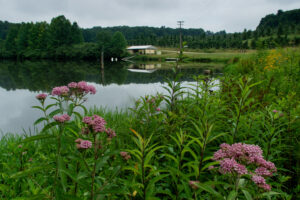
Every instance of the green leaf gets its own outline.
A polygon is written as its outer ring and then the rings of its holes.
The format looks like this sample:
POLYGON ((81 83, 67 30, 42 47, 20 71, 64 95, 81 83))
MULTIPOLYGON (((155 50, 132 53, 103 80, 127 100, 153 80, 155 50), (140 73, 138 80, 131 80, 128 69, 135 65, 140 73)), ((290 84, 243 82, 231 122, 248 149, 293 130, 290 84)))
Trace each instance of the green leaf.
POLYGON ((44 112, 44 109, 42 107, 38 106, 32 106, 32 108, 35 108, 40 110, 44 112))
POLYGON ((47 110, 52 107, 58 105, 56 103, 54 104, 50 104, 44 109, 47 110))
POLYGON ((38 119, 34 122, 34 125, 36 125, 42 122, 43 121, 47 121, 47 118, 43 117, 42 117, 38 119))
POLYGON ((250 193, 246 190, 241 189, 243 190, 242 191, 246 199, 247 200, 252 200, 252 197, 250 193))
POLYGON ((197 186, 201 189, 208 192, 213 195, 219 198, 220 199, 224 199, 222 195, 214 190, 211 186, 204 183, 196 183, 197 186))
POLYGON ((17 178, 25 177, 29 175, 37 172, 44 171, 50 167, 48 166, 38 166, 40 167, 36 167, 30 168, 26 170, 18 172, 10 176, 10 178, 14 179, 17 178))
POLYGON ((61 109, 57 109, 53 111, 49 114, 50 119, 51 118, 54 118, 52 117, 58 114, 61 113, 61 109))
POLYGON ((202 167, 201 171, 203 171, 209 167, 209 166, 213 166, 214 165, 219 164, 219 161, 214 161, 216 162, 211 162, 202 167))
POLYGON ((230 192, 227 198, 227 200, 235 200, 237 195, 237 192, 233 190, 233 191, 230 192))
POLYGON ((66 174, 62 172, 62 170, 66 171, 65 163, 64 162, 63 158, 59 156, 58 158, 58 162, 59 172, 61 184, 63 188, 64 192, 66 192, 67 186, 67 179, 66 174))
POLYGON ((80 105, 77 106, 81 107, 84 111, 84 112, 85 117, 88 113, 88 110, 84 107, 86 106, 80 105))
POLYGON ((57 125, 59 124, 56 122, 52 122, 48 124, 42 129, 41 133, 42 132, 44 132, 57 125))
POLYGON ((70 103, 72 104, 69 104, 68 113, 69 116, 71 116, 73 112, 74 108, 74 103, 70 103))

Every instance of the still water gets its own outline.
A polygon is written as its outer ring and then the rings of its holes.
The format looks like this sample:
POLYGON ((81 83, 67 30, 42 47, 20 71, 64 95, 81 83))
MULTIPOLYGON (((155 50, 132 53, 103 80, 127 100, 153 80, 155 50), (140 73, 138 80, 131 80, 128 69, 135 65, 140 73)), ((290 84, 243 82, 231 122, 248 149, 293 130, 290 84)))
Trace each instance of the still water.
MULTIPOLYGON (((32 61, 19 62, 7 61, 2 61, 0 64, 0 134, 11 132, 11 133, 22 134, 24 130, 27 132, 33 129, 32 125, 35 120, 42 115, 39 111, 30 107, 39 104, 35 97, 40 92, 50 93, 53 87, 58 86, 65 85, 70 82, 86 81, 96 87, 97 91, 96 95, 88 95, 88 101, 84 104, 88 107, 101 106, 111 109, 124 109, 133 105, 134 99, 147 94, 166 93, 162 86, 164 83, 165 78, 172 75, 172 70, 164 68, 163 64, 137 64, 111 63, 106 64, 104 70, 101 70, 99 63, 81 62, 68 62, 32 61), (158 68, 154 71, 153 67, 158 68)), ((183 75, 182 82, 185 86, 193 82, 193 75, 202 74, 205 67, 197 68, 191 68, 185 67, 180 71, 183 75)))

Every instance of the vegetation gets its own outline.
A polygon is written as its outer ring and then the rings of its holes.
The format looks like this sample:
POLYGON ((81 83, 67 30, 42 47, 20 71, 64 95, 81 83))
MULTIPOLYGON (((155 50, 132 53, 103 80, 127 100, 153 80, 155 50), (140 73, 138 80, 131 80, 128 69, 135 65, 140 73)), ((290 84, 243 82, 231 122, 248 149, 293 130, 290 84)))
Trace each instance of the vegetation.
POLYGON ((117 57, 122 57, 125 55, 126 41, 121 32, 115 32, 107 41, 106 38, 100 37, 98 42, 90 43, 84 43, 83 40, 82 31, 79 27, 76 22, 72 23, 63 16, 59 16, 52 19, 50 24, 43 22, 33 23, 11 24, 7 22, 0 22, 0 30, 2 37, 0 40, 0 58, 38 59, 56 59, 63 60, 67 59, 78 60, 95 60, 100 59, 100 53, 103 45, 100 41, 105 39, 109 49, 105 54, 106 58, 117 57))
MULTIPOLYGON (((179 29, 163 27, 158 28, 152 27, 130 27, 126 26, 108 27, 96 27, 85 29, 79 28, 76 22, 72 23, 63 16, 59 16, 52 19, 50 24, 45 22, 16 24, 0 21, 0 58, 41 59, 68 59, 95 60, 99 59, 102 51, 106 60, 112 57, 122 57, 126 55, 125 49, 127 44, 132 45, 142 45, 149 44, 164 47, 178 47, 179 41, 179 29)), ((208 51, 219 49, 238 49, 240 50, 251 49, 272 48, 290 46, 298 46, 300 43, 300 9, 288 11, 282 12, 280 9, 276 15, 272 14, 262 18, 256 30, 245 30, 239 33, 228 33, 221 31, 215 33, 201 29, 181 29, 183 39, 189 48, 194 49, 208 49, 208 51)))
POLYGON ((84 105, 85 98, 96 92, 93 87, 83 82, 73 82, 67 85, 53 88, 51 95, 41 94, 36 97, 40 105, 33 107, 41 111, 41 116, 34 124, 44 124, 44 128, 36 136, 3 136, 0 143, 1 158, 0 169, 0 199, 183 199, 299 199, 300 190, 299 119, 300 108, 299 103, 300 53, 293 49, 277 49, 269 51, 261 51, 228 66, 225 70, 225 75, 216 79, 209 76, 194 76, 195 83, 188 88, 182 88, 180 80, 180 73, 175 69, 173 76, 167 79, 166 95, 147 96, 139 98, 132 109, 113 112, 97 108, 87 111, 84 105), (49 95, 54 103, 48 104, 49 95), (219 89, 213 90, 216 85, 219 89))

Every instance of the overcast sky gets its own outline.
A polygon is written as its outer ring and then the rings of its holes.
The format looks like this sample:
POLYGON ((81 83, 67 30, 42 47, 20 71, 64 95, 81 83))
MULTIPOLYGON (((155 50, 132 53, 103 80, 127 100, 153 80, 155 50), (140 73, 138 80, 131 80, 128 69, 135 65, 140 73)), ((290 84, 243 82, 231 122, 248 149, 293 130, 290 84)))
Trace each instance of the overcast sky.
POLYGON ((72 21, 76 21, 80 27, 86 28, 90 28, 94 26, 103 26, 101 27, 123 25, 134 26, 177 27, 177 20, 184 20, 184 28, 202 28, 206 30, 216 31, 225 30, 228 32, 242 32, 244 28, 249 29, 255 29, 261 18, 270 13, 277 13, 278 9, 287 10, 300 8, 300 0, 0 0, 0 20, 4 21, 15 22, 45 21, 50 22, 53 17, 63 14, 72 21))

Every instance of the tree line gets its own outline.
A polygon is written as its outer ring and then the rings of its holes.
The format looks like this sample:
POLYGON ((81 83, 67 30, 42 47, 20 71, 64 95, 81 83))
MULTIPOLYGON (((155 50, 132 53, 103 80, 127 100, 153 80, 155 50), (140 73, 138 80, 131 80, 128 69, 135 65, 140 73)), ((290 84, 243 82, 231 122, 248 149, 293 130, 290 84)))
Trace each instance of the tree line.
POLYGON ((221 31, 214 33, 210 31, 206 31, 200 28, 178 29, 164 27, 149 27, 145 26, 135 27, 124 26, 106 27, 80 28, 76 22, 72 23, 62 15, 52 19, 50 25, 46 22, 28 23, 12 23, 0 21, 0 57, 5 58, 33 58, 78 59, 88 59, 86 60, 100 59, 101 52, 104 51, 104 55, 107 60, 113 57, 121 57, 126 55, 126 45, 144 45, 149 44, 164 47, 179 47, 179 33, 182 32, 183 39, 189 48, 212 49, 246 49, 271 48, 298 45, 300 44, 300 9, 297 9, 289 11, 285 11, 280 10, 275 14, 271 14, 261 19, 259 24, 255 30, 244 30, 243 32, 229 33, 225 31, 221 31))
POLYGON ((28 23, 15 24, 0 21, 0 57, 4 58, 37 59, 43 58, 44 59, 86 59, 88 60, 99 59, 101 50, 106 50, 105 55, 106 58, 111 57, 122 57, 126 52, 127 43, 122 33, 118 32, 113 33, 112 35, 105 32, 99 33, 98 40, 95 42, 85 42, 82 34, 82 30, 75 21, 72 23, 62 15, 52 19, 50 25, 46 22, 28 23))

